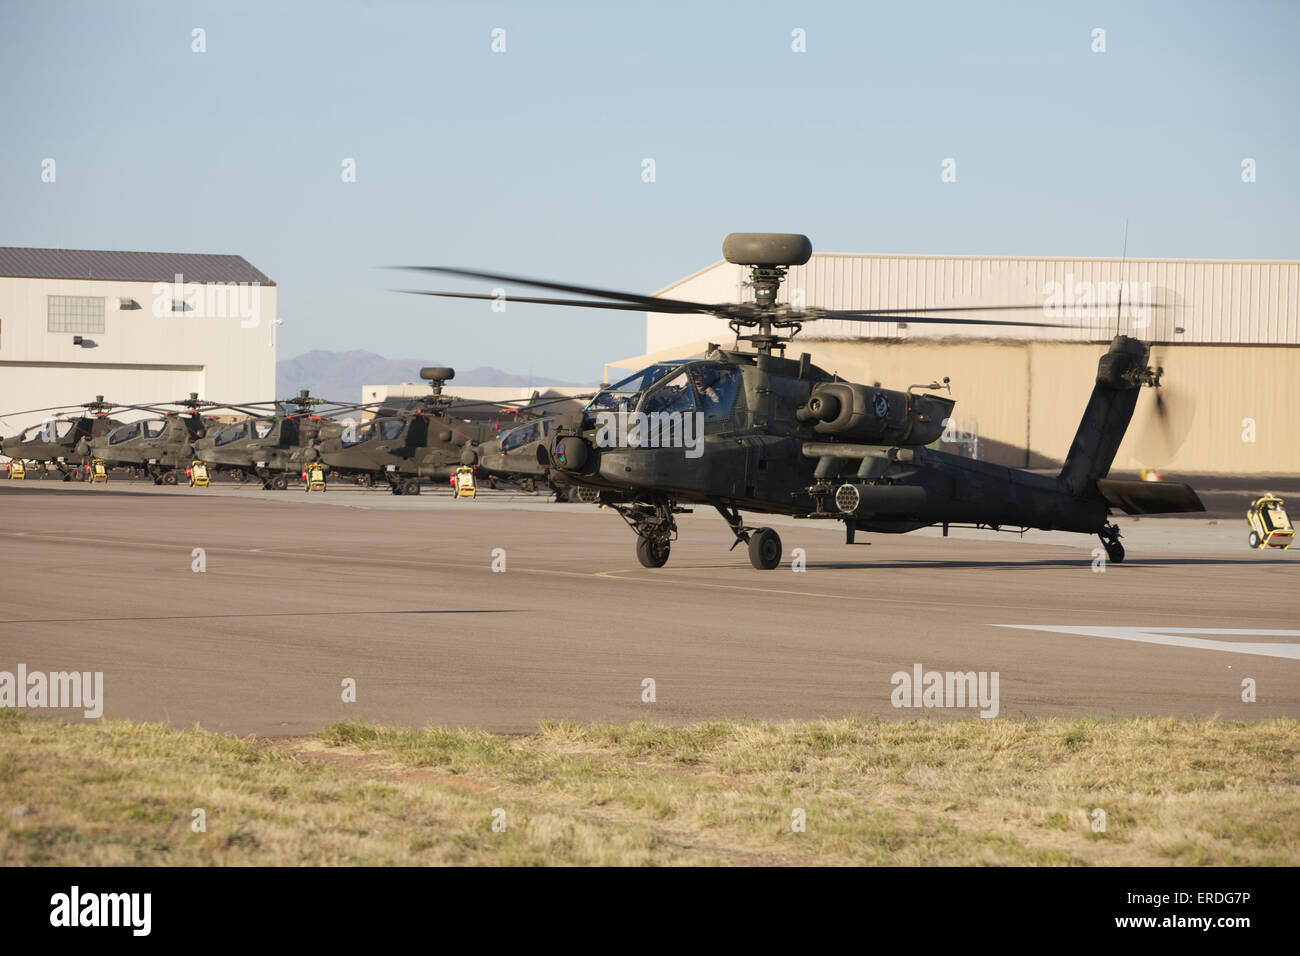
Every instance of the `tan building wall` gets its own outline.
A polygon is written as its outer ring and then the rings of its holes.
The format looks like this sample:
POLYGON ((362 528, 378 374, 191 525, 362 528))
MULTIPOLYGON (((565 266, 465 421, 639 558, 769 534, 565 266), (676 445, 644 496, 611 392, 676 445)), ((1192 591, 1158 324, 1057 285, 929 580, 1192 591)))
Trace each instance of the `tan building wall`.
MULTIPOLYGON (((981 458, 1002 464, 1043 469, 1059 467, 1071 443, 1092 388, 1104 344, 951 340, 915 343, 884 340, 848 342, 799 339, 786 352, 791 358, 808 351, 814 363, 847 379, 901 389, 950 377, 957 430, 977 432, 981 458)), ((1300 347, 1159 345, 1152 350, 1152 363, 1166 369, 1161 391, 1167 414, 1157 421, 1155 390, 1145 388, 1113 469, 1129 473, 1152 467, 1164 473, 1300 474, 1300 347)), ((658 360, 704 354, 704 341, 606 365, 607 382, 658 360)))
MULTIPOLYGON (((962 341, 923 343, 861 342, 803 342, 787 354, 810 351, 816 364, 851 379, 901 388, 950 376, 957 426, 979 432, 982 458, 1018 467, 1058 468, 1068 450, 1094 382, 1097 360, 1106 348, 1099 344, 962 341)), ((1137 471, 1145 467, 1172 473, 1300 474, 1300 347, 1160 345, 1153 348, 1152 363, 1166 369, 1161 390, 1166 413, 1157 417, 1155 390, 1145 389, 1114 466, 1117 471, 1137 471)))
MULTIPOLYGON (((1066 454, 1092 388, 1098 359, 1117 330, 1151 341, 1176 343, 1153 347, 1152 363, 1167 369, 1161 392, 1168 415, 1158 423, 1154 391, 1145 390, 1114 467, 1130 473, 1147 466, 1172 473, 1300 474, 1300 262, 1039 257, 865 255, 816 253, 807 265, 789 269, 779 299, 795 308, 864 309, 1043 304, 1045 311, 987 312, 984 317, 1068 324, 1069 329, 963 328, 919 323, 821 321, 808 327, 788 349, 789 357, 810 351, 816 364, 852 380, 901 388, 950 376, 958 427, 979 433, 981 458, 1020 467, 1057 467, 1066 454)), ((659 359, 702 354, 709 340, 731 348, 734 338, 724 323, 705 315, 647 314, 647 354, 607 365, 607 381, 659 359)), ((719 261, 659 291, 659 295, 703 302, 754 301, 744 268, 719 261)))

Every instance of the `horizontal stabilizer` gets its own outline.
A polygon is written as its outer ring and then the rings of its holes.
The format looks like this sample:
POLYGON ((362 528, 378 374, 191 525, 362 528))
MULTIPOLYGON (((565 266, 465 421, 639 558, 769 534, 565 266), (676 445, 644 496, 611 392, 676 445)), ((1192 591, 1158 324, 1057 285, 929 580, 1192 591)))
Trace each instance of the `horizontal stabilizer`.
POLYGON ((1193 489, 1188 484, 1169 482, 1152 482, 1130 479, 1116 479, 1102 478, 1097 480, 1098 489, 1109 505, 1131 515, 1204 512, 1206 509, 1193 489))

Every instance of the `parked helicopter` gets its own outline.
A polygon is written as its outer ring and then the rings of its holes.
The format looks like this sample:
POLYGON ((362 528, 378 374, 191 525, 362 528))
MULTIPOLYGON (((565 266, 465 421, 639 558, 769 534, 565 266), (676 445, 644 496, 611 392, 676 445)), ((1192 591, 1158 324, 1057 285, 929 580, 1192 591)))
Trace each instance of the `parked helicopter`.
MULTIPOLYGON (((471 422, 454 416, 456 397, 443 393, 443 384, 454 377, 454 369, 442 367, 425 367, 419 374, 432 385, 430 393, 412 400, 399 410, 389 406, 387 412, 362 424, 354 424, 343 430, 338 440, 321 449, 321 458, 332 472, 355 475, 367 482, 382 480, 388 483, 393 494, 418 495, 424 479, 447 480, 461 464, 464 447, 489 440, 500 434, 501 422, 471 422)), ((516 418, 509 414, 506 421, 512 425, 516 418)), ((361 409, 375 408, 371 405, 356 406, 361 409)))
POLYGON ((197 393, 191 393, 189 397, 173 402, 139 407, 144 410, 156 412, 170 404, 185 411, 169 410, 154 418, 147 418, 121 425, 77 446, 90 458, 101 458, 108 467, 123 466, 139 468, 149 475, 155 484, 175 485, 178 480, 178 472, 194 460, 194 443, 206 436, 210 421, 201 411, 221 408, 246 412, 242 407, 198 399, 197 393))
POLYGON ((332 417, 359 407, 314 397, 305 388, 295 397, 276 401, 244 403, 238 409, 251 413, 249 418, 219 427, 193 443, 193 457, 209 465, 229 469, 235 480, 242 481, 249 475, 255 476, 266 489, 283 490, 287 488, 291 476, 296 476, 307 464, 320 458, 326 451, 338 449, 346 426, 332 417), (323 414, 312 414, 315 409, 323 414))
MULTIPOLYGON (((637 535, 637 557, 646 568, 666 564, 683 503, 710 505, 719 512, 758 570, 778 567, 783 549, 776 530, 746 524, 741 510, 843 522, 850 544, 856 531, 904 533, 930 525, 1059 530, 1098 535, 1111 562, 1125 558, 1119 528, 1107 519, 1112 507, 1133 514, 1203 512, 1205 508, 1188 485, 1111 479, 1107 476, 1143 386, 1159 387, 1163 369, 1148 366, 1149 345, 1135 338, 1117 334, 1099 363, 1096 383, 1059 476, 1046 476, 932 450, 955 403, 939 393, 941 382, 901 391, 846 381, 812 364, 807 353, 796 360, 783 357, 787 344, 808 323, 825 319, 923 324, 1043 327, 1050 324, 946 315, 950 312, 1042 310, 1042 305, 850 310, 798 309, 776 299, 787 268, 808 262, 812 243, 803 235, 736 233, 722 243, 725 260, 749 269, 755 302, 707 304, 448 267, 408 267, 452 276, 510 283, 607 300, 511 296, 517 302, 661 313, 710 315, 726 320, 738 342, 732 351, 711 345, 705 357, 657 363, 599 392, 576 425, 557 428, 538 452, 539 462, 568 481, 597 492, 601 503, 617 511, 637 535)), ((438 297, 492 299, 488 294, 406 290, 438 297)))
MULTIPOLYGON (((493 439, 473 448, 467 448, 461 460, 466 464, 476 465, 495 487, 498 482, 515 483, 524 493, 533 493, 539 484, 549 486, 558 501, 583 501, 594 504, 600 494, 593 489, 577 486, 565 480, 559 473, 540 463, 537 449, 546 447, 558 427, 576 427, 581 422, 584 412, 580 410, 548 415, 520 424, 493 439)), ((595 395, 581 397, 584 403, 595 395)))
POLYGON ((39 425, 31 426, 19 435, 8 439, 0 438, 0 453, 14 459, 41 464, 44 470, 52 467, 60 473, 65 482, 82 477, 84 467, 89 461, 87 441, 105 435, 123 423, 109 416, 110 412, 128 409, 144 409, 140 406, 122 405, 106 402, 103 395, 97 395, 93 401, 77 405, 61 406, 11 413, 14 417, 46 412, 55 413, 39 425))

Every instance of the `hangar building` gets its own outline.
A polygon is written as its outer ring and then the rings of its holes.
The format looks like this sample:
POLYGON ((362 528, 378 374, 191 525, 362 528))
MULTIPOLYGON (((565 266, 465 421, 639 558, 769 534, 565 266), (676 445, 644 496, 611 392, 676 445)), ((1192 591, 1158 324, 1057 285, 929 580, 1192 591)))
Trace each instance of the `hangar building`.
MULTIPOLYGON (((790 267, 778 298, 795 308, 894 309, 980 305, 1043 305, 1043 311, 993 312, 993 317, 1068 324, 1066 329, 971 328, 898 322, 811 322, 786 349, 790 358, 808 351, 815 363, 848 379, 900 389, 949 377, 957 404, 949 437, 980 458, 1012 466, 1049 469, 1061 466, 1095 378, 1098 357, 1117 330, 1153 343, 1152 364, 1164 367, 1163 415, 1157 415, 1155 398, 1147 389, 1114 464, 1117 472, 1219 473, 1241 475, 1293 475, 1300 472, 1300 262, 1197 260, 815 254, 805 266, 790 267)), ((709 341, 730 347, 734 337, 724 322, 710 316, 647 314, 646 354, 607 365, 607 382, 660 359, 703 354, 709 341)), ((655 294, 706 303, 753 301, 746 268, 720 260, 655 294)))
POLYGON ((44 414, 20 416, 11 412, 90 401, 98 395, 119 404, 172 401, 196 392, 203 398, 234 402, 272 399, 275 385, 276 285, 241 256, 1 247, 0 252, 0 434, 13 434, 44 419, 44 414))

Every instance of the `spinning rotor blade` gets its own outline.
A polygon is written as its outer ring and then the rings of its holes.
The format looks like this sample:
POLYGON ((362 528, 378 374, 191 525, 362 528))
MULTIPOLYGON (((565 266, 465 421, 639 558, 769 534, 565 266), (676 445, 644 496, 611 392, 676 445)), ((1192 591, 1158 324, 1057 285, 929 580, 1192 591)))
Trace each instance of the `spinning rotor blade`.
MULTIPOLYGON (((1066 323, 1022 322, 1008 320, 953 318, 929 315, 938 312, 1008 311, 1013 310, 1042 311, 1042 305, 1021 305, 1017 306, 975 306, 905 310, 874 310, 828 311, 813 309, 802 312, 784 314, 792 321, 807 322, 822 319, 838 319, 850 321, 892 321, 922 324, 953 324, 1058 328, 1074 327, 1066 323)), ((708 306, 647 298, 652 305, 623 302, 596 302, 588 300, 466 293, 401 289, 395 291, 419 295, 480 300, 496 300, 502 298, 508 302, 516 302, 627 311, 651 311, 679 314, 707 314, 725 316, 736 312, 758 314, 751 302, 732 306, 708 306), (666 307, 660 307, 659 302, 673 303, 666 307)))
MULTIPOLYGON (((928 314, 912 315, 896 311, 886 312, 864 311, 827 311, 811 310, 806 319, 799 313, 793 313, 792 321, 804 321, 826 319, 871 322, 890 321, 909 324, 932 324, 1029 327, 1034 328, 1074 328, 1071 324, 1065 323, 1015 321, 1015 320, 963 318, 932 315, 928 314)), ((938 309, 916 310, 925 313, 940 311, 999 311, 1007 309, 1035 309, 1041 311, 1042 306, 1025 306, 1003 307, 992 306, 988 307, 964 307, 956 309, 938 309)))
MULTIPOLYGON (((549 304, 576 307, 634 311, 647 311, 645 306, 633 303, 599 302, 588 300, 514 296, 499 296, 488 294, 446 292, 406 289, 398 289, 393 291, 411 294, 441 297, 487 300, 503 300, 507 302, 519 302, 535 304, 549 304)), ((669 312, 696 312, 700 310, 682 310, 664 309, 669 312)))
MULTIPOLYGON (((1145 425, 1140 433, 1137 445, 1137 458, 1152 467, 1161 467, 1170 463, 1175 457, 1187 438, 1195 419, 1196 393, 1177 384, 1172 385, 1162 384, 1154 388, 1154 401, 1146 416, 1145 425)), ((1159 366, 1163 360, 1156 358, 1153 363, 1159 366)))
POLYGON ((413 266, 395 267, 455 276, 503 282, 543 289, 615 300, 642 305, 651 311, 674 312, 709 312, 730 307, 673 299, 661 298, 639 294, 494 273, 445 267, 413 266))

